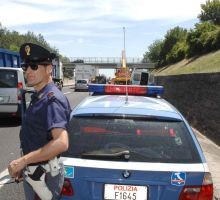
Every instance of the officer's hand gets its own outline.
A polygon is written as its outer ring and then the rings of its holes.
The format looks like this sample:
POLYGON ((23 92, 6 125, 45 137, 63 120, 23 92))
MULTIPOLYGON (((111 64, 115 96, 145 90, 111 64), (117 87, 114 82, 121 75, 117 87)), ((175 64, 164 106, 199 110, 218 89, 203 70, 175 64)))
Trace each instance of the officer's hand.
POLYGON ((17 173, 15 179, 16 182, 18 183, 22 181, 23 181, 22 171, 21 171, 17 173))
POLYGON ((16 159, 18 160, 13 160, 8 166, 8 170, 10 175, 12 176, 10 177, 17 177, 20 172, 25 168, 26 164, 24 158, 20 157, 22 158, 16 159))

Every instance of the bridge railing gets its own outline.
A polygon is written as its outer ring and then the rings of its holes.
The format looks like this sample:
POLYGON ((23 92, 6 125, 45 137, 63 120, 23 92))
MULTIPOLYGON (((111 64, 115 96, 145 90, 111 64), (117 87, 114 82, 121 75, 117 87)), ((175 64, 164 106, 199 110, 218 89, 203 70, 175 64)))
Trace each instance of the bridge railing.
MULTIPOLYGON (((118 64, 116 63, 121 63, 122 59, 121 57, 70 57, 70 62, 77 63, 81 63, 79 62, 84 63, 113 63, 118 64)), ((144 58, 136 57, 127 57, 126 60, 127 63, 142 63, 142 59, 144 58)))

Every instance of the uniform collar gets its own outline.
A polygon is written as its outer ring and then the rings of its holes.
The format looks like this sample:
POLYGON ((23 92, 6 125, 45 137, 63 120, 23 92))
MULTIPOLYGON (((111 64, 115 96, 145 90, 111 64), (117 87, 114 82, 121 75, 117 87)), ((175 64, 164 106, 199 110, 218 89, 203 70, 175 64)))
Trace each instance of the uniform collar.
POLYGON ((47 84, 38 92, 34 92, 32 96, 31 97, 32 100, 36 99, 40 99, 51 90, 51 89, 54 84, 55 83, 51 82, 47 84))

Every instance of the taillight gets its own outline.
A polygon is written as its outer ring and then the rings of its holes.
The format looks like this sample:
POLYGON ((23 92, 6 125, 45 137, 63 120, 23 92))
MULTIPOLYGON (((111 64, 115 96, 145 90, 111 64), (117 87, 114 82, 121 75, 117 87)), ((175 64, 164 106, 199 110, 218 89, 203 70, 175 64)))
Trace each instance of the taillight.
POLYGON ((65 178, 64 181, 63 187, 61 193, 61 195, 68 196, 73 196, 74 194, 74 193, 70 180, 65 178))
POLYGON ((186 186, 182 189, 179 200, 212 200, 213 198, 213 184, 212 180, 211 175, 210 173, 206 172, 204 176, 203 183, 201 186, 186 186))
POLYGON ((17 98, 19 102, 21 99, 21 91, 20 91, 23 87, 23 86, 22 82, 18 82, 17 87, 18 93, 17 94, 17 98))
POLYGON ((23 86, 22 82, 18 82, 17 87, 18 89, 22 89, 23 87, 23 86))

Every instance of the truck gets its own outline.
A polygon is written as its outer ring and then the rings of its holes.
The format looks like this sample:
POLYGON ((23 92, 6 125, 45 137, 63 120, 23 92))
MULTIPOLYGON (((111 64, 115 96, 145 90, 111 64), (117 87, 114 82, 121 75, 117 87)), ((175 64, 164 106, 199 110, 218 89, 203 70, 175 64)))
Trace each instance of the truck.
POLYGON ((21 60, 19 53, 17 52, 12 51, 5 49, 0 48, 0 67, 9 67, 20 68, 21 60))
POLYGON ((130 70, 129 69, 126 65, 126 59, 125 50, 123 50, 122 53, 122 58, 121 62, 122 60, 121 67, 117 69, 116 68, 115 78, 112 79, 111 83, 114 84, 125 85, 130 84, 131 74, 130 70))
POLYGON ((62 63, 59 59, 59 57, 57 57, 53 59, 52 63, 53 67, 52 76, 54 82, 59 89, 62 90, 63 84, 63 68, 62 63))
POLYGON ((104 75, 100 75, 96 76, 94 81, 93 82, 93 83, 100 84, 106 84, 107 82, 106 76, 104 75))
POLYGON ((134 85, 154 85, 154 76, 148 69, 142 68, 134 68, 131 74, 131 84, 134 85))
POLYGON ((88 82, 93 82, 91 81, 95 80, 95 77, 98 76, 98 70, 95 66, 82 64, 76 64, 75 67, 75 75, 74 77, 76 83, 77 80, 81 80, 86 79, 90 81, 88 82))

